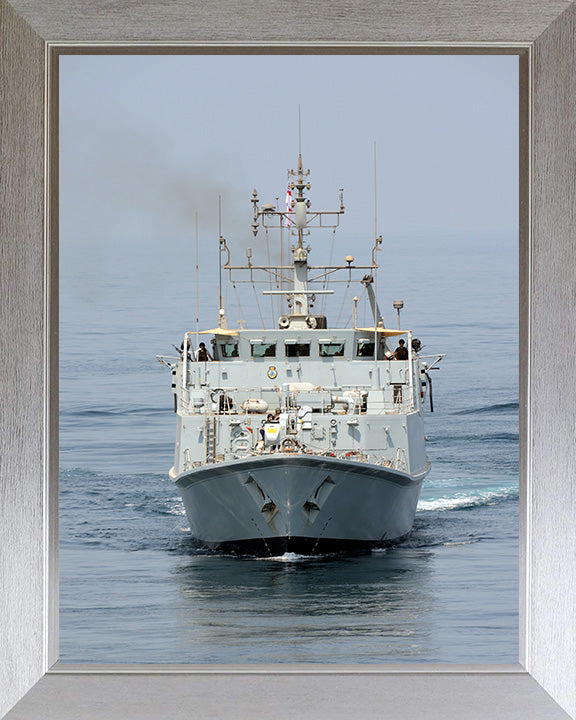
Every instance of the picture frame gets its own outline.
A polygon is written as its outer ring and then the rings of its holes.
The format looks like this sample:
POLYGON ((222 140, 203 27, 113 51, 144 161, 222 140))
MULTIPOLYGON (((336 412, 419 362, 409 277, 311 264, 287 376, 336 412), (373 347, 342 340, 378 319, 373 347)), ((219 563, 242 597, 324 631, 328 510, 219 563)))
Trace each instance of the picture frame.
POLYGON ((32 717, 149 718, 212 717, 377 717, 412 718, 426 709, 426 718, 576 718, 576 627, 573 620, 576 585, 576 494, 571 486, 576 457, 572 449, 576 420, 570 379, 575 373, 571 350, 575 333, 573 315, 576 153, 572 139, 574 123, 576 9, 573 2, 512 1, 504 5, 485 0, 472 4, 457 0, 432 8, 413 0, 398 7, 390 2, 319 2, 292 18, 285 7, 269 0, 264 5, 214 2, 207 6, 178 0, 168 6, 129 3, 80 5, 74 0, 53 0, 48 7, 37 0, 0 0, 0 167, 1 297, 3 343, 0 384, 3 390, 0 548, 0 615, 4 640, 0 645, 0 712, 13 720, 32 717), (58 310, 52 286, 57 266, 57 213, 52 212, 56 183, 58 142, 48 110, 58 97, 48 80, 51 55, 58 46, 85 48, 107 44, 118 52, 131 52, 137 43, 177 50, 179 44, 192 44, 198 49, 219 47, 232 54, 241 46, 280 48, 287 52, 324 52, 328 47, 369 52, 383 45, 405 53, 442 48, 480 53, 485 46, 519 53, 530 79, 523 101, 529 104, 530 120, 522 132, 531 152, 521 168, 520 338, 521 536, 521 646, 518 666, 407 666, 403 667, 310 666, 201 668, 186 666, 57 666, 57 344, 58 310))

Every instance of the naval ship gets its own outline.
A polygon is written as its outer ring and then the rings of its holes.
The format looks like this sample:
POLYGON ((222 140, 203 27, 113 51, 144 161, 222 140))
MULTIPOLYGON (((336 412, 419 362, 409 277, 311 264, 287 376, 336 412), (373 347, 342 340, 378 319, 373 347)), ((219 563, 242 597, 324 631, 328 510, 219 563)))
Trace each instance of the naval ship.
POLYGON ((256 190, 252 194, 254 236, 262 228, 290 235, 291 262, 263 265, 253 264, 249 247, 246 265, 232 265, 227 241, 220 235, 220 267, 234 284, 239 274, 248 273, 251 283, 256 273, 263 273, 268 287, 262 294, 282 297, 283 312, 273 328, 228 327, 220 280, 217 328, 186 332, 177 357, 158 356, 159 361, 170 368, 177 424, 174 465, 168 473, 181 492, 192 535, 204 546, 256 556, 365 551, 400 541, 411 531, 423 480, 431 468, 425 447, 423 412, 426 393, 432 406, 430 371, 444 355, 423 359, 420 341, 399 326, 402 301, 392 303, 398 314, 398 328, 386 328, 376 298, 377 254, 383 238, 375 238, 370 264, 357 265, 349 254, 342 265, 311 265, 308 238, 313 228, 337 228, 344 210, 342 189, 338 211, 313 211, 305 192, 310 189, 309 170, 304 171, 300 153, 296 171, 290 169, 285 211, 276 204, 260 204, 256 190), (372 318, 367 327, 357 327, 357 297, 353 297, 351 327, 338 327, 312 309, 320 296, 334 293, 334 273, 344 274, 345 285, 358 281, 358 290, 367 292, 372 318))

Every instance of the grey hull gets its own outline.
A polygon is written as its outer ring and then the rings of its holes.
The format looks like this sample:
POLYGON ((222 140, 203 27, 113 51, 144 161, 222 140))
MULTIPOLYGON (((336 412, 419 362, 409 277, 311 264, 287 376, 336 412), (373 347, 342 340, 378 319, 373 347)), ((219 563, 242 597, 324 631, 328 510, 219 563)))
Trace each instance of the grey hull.
POLYGON ((351 550, 392 543, 411 531, 422 482, 427 470, 415 476, 388 468, 352 461, 309 455, 278 454, 205 466, 181 475, 175 479, 180 489, 193 536, 207 545, 222 546, 259 555, 266 554, 273 555, 288 551, 314 554, 339 549, 351 550))

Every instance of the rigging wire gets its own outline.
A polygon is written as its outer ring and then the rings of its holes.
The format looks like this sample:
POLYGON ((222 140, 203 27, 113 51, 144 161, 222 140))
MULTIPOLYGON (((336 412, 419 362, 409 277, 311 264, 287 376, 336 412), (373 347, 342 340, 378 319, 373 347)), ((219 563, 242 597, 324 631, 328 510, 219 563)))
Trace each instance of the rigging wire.
POLYGON ((240 324, 240 320, 241 318, 243 322, 246 327, 247 323, 242 307, 242 304, 240 298, 236 285, 233 281, 232 285, 235 292, 237 301, 239 318, 239 326, 240 324))
MULTIPOLYGON (((330 252, 329 261, 328 265, 331 266, 333 261, 333 255, 335 243, 335 228, 333 228, 331 247, 330 252)), ((321 314, 324 315, 326 314, 327 295, 324 295, 322 299, 322 307, 321 314)), ((325 276, 323 287, 324 289, 328 289, 329 284, 330 280, 329 276, 325 276)))
POLYGON ((260 305, 254 282, 252 282, 252 287, 253 289, 257 307, 260 317, 262 324, 262 326, 265 330, 265 324, 260 305))
MULTIPOLYGON (((265 228, 266 242, 267 256, 268 266, 271 266, 270 251, 269 238, 269 234, 268 227, 265 228)), ((270 294, 270 306, 272 322, 272 326, 274 326, 274 296, 270 294)), ((269 281, 269 289, 272 290, 273 288, 273 283, 271 275, 269 281)))
POLYGON ((335 325, 337 327, 338 327, 340 318, 344 307, 344 304, 346 300, 349 293, 350 285, 348 281, 346 289, 344 293, 342 302, 335 325))
MULTIPOLYGON (((279 226, 280 232, 279 241, 280 263, 281 268, 283 265, 283 247, 284 243, 283 234, 283 220, 282 216, 279 216, 279 226)), ((282 297, 278 295, 275 304, 275 318, 278 318, 282 313, 282 297)), ((281 278, 279 280, 279 274, 283 271, 277 271, 274 274, 275 287, 277 290, 282 288, 283 284, 281 278)), ((276 196, 276 210, 279 211, 280 207, 280 198, 276 196)))

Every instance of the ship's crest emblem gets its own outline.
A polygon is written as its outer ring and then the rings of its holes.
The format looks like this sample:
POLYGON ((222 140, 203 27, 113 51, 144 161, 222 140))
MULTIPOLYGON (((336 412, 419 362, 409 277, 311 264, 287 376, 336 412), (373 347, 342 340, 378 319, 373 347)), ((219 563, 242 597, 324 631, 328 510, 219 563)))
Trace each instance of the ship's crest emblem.
POLYGON ((275 366, 269 366, 267 373, 267 375, 270 379, 274 379, 277 377, 278 373, 275 366))

